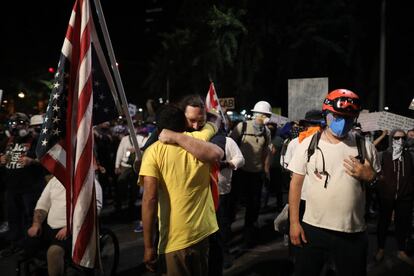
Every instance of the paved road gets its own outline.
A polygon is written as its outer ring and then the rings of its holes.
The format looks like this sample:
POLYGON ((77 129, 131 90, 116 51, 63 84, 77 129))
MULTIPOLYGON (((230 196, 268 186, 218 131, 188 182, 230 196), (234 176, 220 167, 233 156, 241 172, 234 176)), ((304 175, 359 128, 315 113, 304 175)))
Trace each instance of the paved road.
MULTIPOLYGON (((237 214, 236 220, 231 227, 234 235, 230 244, 230 251, 233 258, 233 266, 224 271, 224 275, 229 276, 244 275, 249 276, 264 275, 289 276, 293 275, 293 264, 292 260, 289 256, 289 251, 284 241, 283 235, 274 230, 273 221, 277 214, 276 209, 269 208, 268 212, 262 212, 259 218, 260 231, 257 236, 258 238, 258 245, 248 250, 240 248, 241 240, 241 231, 243 223, 244 209, 237 214)), ((386 249, 386 255, 384 259, 381 263, 375 263, 373 257, 376 247, 376 220, 372 219, 368 221, 369 251, 367 272, 368 276, 386 276, 390 275, 399 276, 414 276, 414 269, 407 264, 399 260, 396 256, 396 244, 394 238, 390 237, 387 242, 386 249)), ((132 233, 133 224, 116 226, 116 223, 113 227, 125 241, 122 245, 121 256, 121 263, 119 269, 119 275, 146 275, 150 276, 155 274, 147 272, 141 262, 143 253, 142 250, 143 243, 142 238, 142 233, 132 233)), ((271 198, 270 205, 274 202, 275 198, 271 198)), ((390 229, 390 235, 393 235, 393 229, 390 229)), ((325 275, 333 275, 326 271, 325 275)), ((410 252, 413 256, 414 252, 410 252)))
MULTIPOLYGON (((233 258, 233 265, 224 271, 224 275, 229 276, 242 275, 251 276, 262 275, 291 276, 293 271, 293 264, 288 251, 288 247, 284 245, 283 235, 275 231, 273 227, 273 220, 277 214, 275 210, 271 208, 266 212, 261 213, 259 220, 260 230, 257 236, 258 240, 257 246, 247 250, 240 248, 241 235, 241 231, 243 220, 243 209, 238 213, 236 220, 233 224, 232 228, 234 235, 230 245, 230 251, 233 258)), ((114 214, 110 208, 106 208, 103 212, 102 217, 103 224, 113 230, 117 236, 120 244, 120 260, 118 270, 118 275, 146 275, 150 276, 155 274, 147 272, 142 264, 143 252, 143 244, 142 233, 136 233, 133 231, 135 224, 131 219, 124 215, 114 214)), ((399 276, 405 276, 414 275, 414 269, 396 258, 396 246, 393 237, 389 238, 386 248, 387 253, 383 262, 378 264, 373 261, 373 256, 375 249, 376 242, 375 229, 375 219, 371 219, 368 224, 369 245, 368 268, 368 276, 384 276, 388 275, 399 276)), ((0 260, 0 275, 15 275, 16 259, 14 256, 0 260)), ((275 201, 271 197, 270 204, 275 201)), ((333 275, 326 272, 325 275, 333 275)))

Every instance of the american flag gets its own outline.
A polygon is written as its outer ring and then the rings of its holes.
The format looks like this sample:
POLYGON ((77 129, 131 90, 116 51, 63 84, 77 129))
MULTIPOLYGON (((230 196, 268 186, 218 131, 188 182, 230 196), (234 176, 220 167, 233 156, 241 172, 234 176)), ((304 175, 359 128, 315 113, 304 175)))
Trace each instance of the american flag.
POLYGON ((218 96, 217 95, 215 87, 213 82, 210 82, 210 84, 208 92, 206 98, 206 110, 207 112, 213 110, 214 110, 219 113, 222 118, 223 122, 224 122, 225 128, 227 131, 228 123, 226 117, 221 107, 218 96))
POLYGON ((93 163, 93 125, 114 118, 117 114, 113 94, 113 81, 108 79, 108 68, 106 62, 103 62, 100 46, 96 34, 92 18, 89 0, 77 0, 74 5, 66 34, 45 117, 36 151, 38 158, 43 165, 64 184, 66 189, 68 229, 72 232, 72 258, 75 263, 85 267, 93 268, 99 265, 99 250, 95 191, 94 187, 95 175, 93 163))

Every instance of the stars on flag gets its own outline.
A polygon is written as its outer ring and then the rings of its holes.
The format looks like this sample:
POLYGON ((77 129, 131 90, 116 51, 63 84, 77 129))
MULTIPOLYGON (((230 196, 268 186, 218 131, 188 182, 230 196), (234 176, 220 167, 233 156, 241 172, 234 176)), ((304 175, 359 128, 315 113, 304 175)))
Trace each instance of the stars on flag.
MULTIPOLYGON (((64 133, 66 113, 66 100, 67 86, 63 84, 68 81, 68 76, 70 75, 64 73, 65 68, 60 64, 65 64, 65 62, 59 62, 59 66, 56 73, 51 92, 48 105, 46 111, 46 113, 40 136, 41 146, 43 148, 43 152, 47 151, 49 148, 63 137, 64 133)), ((61 60, 65 58, 64 56, 61 56, 61 60)))

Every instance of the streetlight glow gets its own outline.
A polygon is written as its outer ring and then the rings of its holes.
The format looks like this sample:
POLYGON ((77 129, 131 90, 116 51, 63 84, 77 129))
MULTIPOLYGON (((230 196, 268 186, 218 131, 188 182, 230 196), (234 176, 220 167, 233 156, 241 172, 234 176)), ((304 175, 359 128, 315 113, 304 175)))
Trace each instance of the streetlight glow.
POLYGON ((18 97, 21 98, 25 98, 25 93, 22 91, 21 90, 18 94, 18 97))

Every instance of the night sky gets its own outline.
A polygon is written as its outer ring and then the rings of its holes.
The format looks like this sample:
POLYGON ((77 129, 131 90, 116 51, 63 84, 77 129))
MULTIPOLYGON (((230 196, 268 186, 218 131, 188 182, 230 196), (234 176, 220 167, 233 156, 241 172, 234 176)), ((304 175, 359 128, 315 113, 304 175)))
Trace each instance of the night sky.
MULTIPOLYGON (((0 55, 0 89, 4 89, 5 97, 17 92, 13 89, 23 88, 28 81, 39 76, 50 77, 47 71, 48 67, 56 67, 71 11, 74 2, 66 0, 44 0, 40 1, 7 1, 7 8, 4 0, 0 9, 1 22, 0 27, 1 38, 0 55)), ((146 73, 145 68, 150 56, 154 55, 159 43, 154 37, 145 32, 145 4, 151 1, 118 1, 102 0, 103 9, 107 23, 113 46, 128 99, 138 105, 143 105, 146 99, 140 95, 141 83, 144 79, 146 73)), ((407 6, 405 2, 396 0, 389 3, 387 13, 387 96, 385 104, 391 108, 391 112, 414 118, 414 113, 407 108, 413 96, 414 64, 414 28, 412 21, 412 8, 407 6)), ((370 42, 362 47, 367 47, 366 56, 362 57, 361 61, 379 59, 379 6, 376 1, 370 0, 361 10, 356 11, 365 21, 365 39, 370 42)), ((168 2, 168 14, 162 20, 160 30, 165 29, 174 22, 174 3, 180 1, 161 1, 168 2)), ((298 70, 298 76, 306 78, 306 71, 303 67, 298 70)), ((333 81, 332 86, 346 84, 346 81, 333 81)), ((374 98, 376 88, 372 88, 370 95, 374 98)), ((324 1, 312 1, 319 4, 324 1)), ((307 77, 316 77, 312 74, 307 77)))

